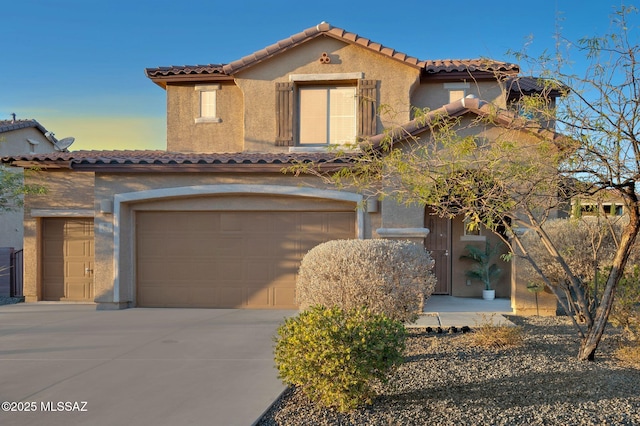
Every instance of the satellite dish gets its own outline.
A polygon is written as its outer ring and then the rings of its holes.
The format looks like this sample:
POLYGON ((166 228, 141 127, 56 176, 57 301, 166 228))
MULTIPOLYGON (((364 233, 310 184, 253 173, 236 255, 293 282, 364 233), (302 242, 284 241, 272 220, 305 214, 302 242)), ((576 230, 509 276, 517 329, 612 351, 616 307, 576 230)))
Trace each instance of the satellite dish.
POLYGON ((64 151, 70 146, 74 143, 75 139, 74 137, 66 137, 54 143, 56 150, 60 151, 64 151))

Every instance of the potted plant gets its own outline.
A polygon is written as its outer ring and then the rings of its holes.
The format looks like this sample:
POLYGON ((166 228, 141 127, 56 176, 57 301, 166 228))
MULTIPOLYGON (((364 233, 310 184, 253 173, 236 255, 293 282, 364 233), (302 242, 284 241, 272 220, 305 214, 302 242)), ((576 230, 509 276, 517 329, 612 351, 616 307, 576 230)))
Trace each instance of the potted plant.
POLYGON ((484 286, 483 295, 483 299, 492 301, 495 297, 495 290, 493 287, 494 282, 498 279, 502 271, 496 263, 491 263, 494 257, 496 257, 500 252, 502 244, 498 243, 492 247, 489 241, 486 241, 484 249, 478 247, 470 244, 465 247, 468 253, 463 255, 459 258, 473 261, 473 265, 465 274, 468 278, 481 281, 484 286))

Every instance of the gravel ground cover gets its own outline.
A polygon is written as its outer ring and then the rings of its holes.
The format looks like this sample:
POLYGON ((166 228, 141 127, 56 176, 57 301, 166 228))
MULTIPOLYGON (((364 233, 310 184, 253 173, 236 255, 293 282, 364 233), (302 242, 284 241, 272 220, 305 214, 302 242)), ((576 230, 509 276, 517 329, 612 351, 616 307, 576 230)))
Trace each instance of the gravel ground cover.
POLYGON ((598 350, 596 362, 580 362, 576 360, 579 338, 567 317, 522 317, 508 316, 509 320, 524 328, 525 342, 519 348, 487 349, 469 346, 468 334, 438 334, 421 329, 409 330, 405 363, 393 374, 388 384, 382 387, 372 405, 344 414, 312 404, 297 388, 289 387, 257 424, 261 426, 276 425, 506 425, 640 425, 640 370, 623 365, 611 355, 620 342, 620 334, 612 327, 608 327, 598 350))

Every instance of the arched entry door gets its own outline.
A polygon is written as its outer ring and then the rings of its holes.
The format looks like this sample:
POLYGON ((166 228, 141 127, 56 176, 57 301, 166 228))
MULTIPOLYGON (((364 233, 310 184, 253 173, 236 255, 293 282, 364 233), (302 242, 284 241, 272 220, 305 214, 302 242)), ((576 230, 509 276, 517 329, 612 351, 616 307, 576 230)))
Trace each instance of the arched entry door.
POLYGON ((451 295, 451 286, 450 282, 451 272, 451 220, 434 215, 431 209, 428 206, 425 210, 425 227, 429 229, 429 233, 425 239, 425 248, 431 252, 432 257, 435 261, 435 265, 433 271, 437 279, 437 283, 433 294, 447 295, 451 295))

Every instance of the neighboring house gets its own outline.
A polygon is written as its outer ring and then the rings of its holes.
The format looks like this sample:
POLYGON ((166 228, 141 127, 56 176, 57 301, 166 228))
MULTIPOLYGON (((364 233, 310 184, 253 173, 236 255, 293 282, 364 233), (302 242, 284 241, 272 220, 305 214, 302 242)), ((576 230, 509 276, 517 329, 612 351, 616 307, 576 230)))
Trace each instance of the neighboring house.
MULTIPOLYGON (((0 120, 0 157, 12 156, 28 154, 37 154, 55 152, 57 147, 45 136, 48 132, 42 125, 35 120, 14 120, 0 120)), ((23 240, 23 208, 17 208, 16 210, 8 212, 0 212, 0 247, 13 247, 17 249, 22 248, 23 240)), ((20 169, 11 168, 7 171, 22 173, 20 169)))
MULTIPOLYGON (((56 151, 56 146, 46 136, 48 132, 42 125, 35 120, 18 120, 14 118, 10 120, 0 120, 0 157, 30 154, 50 153, 56 151)), ((12 264, 11 255, 23 248, 23 225, 24 209, 19 206, 9 211, 0 212, 0 296, 10 296, 10 276, 8 267, 12 264)), ((24 173, 21 169, 4 167, 5 171, 12 173, 24 173)))
MULTIPOLYGON (((429 129, 412 122, 411 107, 442 109, 453 115, 482 115, 488 104, 504 109, 516 104, 521 93, 506 89, 495 73, 517 80, 519 69, 515 64, 477 60, 426 61, 411 57, 324 22, 229 64, 148 68, 145 74, 167 92, 167 151, 85 151, 43 155, 10 156, 2 161, 19 167, 37 166, 43 171, 33 174, 34 182, 46 181, 50 192, 44 197, 29 197, 25 226, 25 294, 27 300, 95 300, 99 308, 164 307, 295 308, 295 277, 301 257, 312 247, 327 240, 341 238, 400 238, 423 242, 436 259, 437 293, 479 298, 483 286, 464 279, 465 265, 458 260, 466 244, 498 239, 486 231, 468 233, 461 219, 445 219, 430 215, 428 207, 402 206, 389 199, 379 201, 323 184, 317 178, 281 173, 292 161, 310 161, 329 169, 344 166, 325 150, 328 145, 348 143, 382 134, 385 128, 406 124, 417 137, 429 129), (377 115, 377 108, 384 104, 396 112, 392 118, 377 115)), ((511 273, 506 273, 497 287, 497 297, 511 297, 515 311, 535 309, 534 295, 512 290, 511 273)))
POLYGON ((613 190, 610 190, 601 192, 597 195, 592 197, 574 197, 571 201, 571 217, 598 216, 616 216, 620 217, 626 215, 628 212, 622 197, 613 190))

